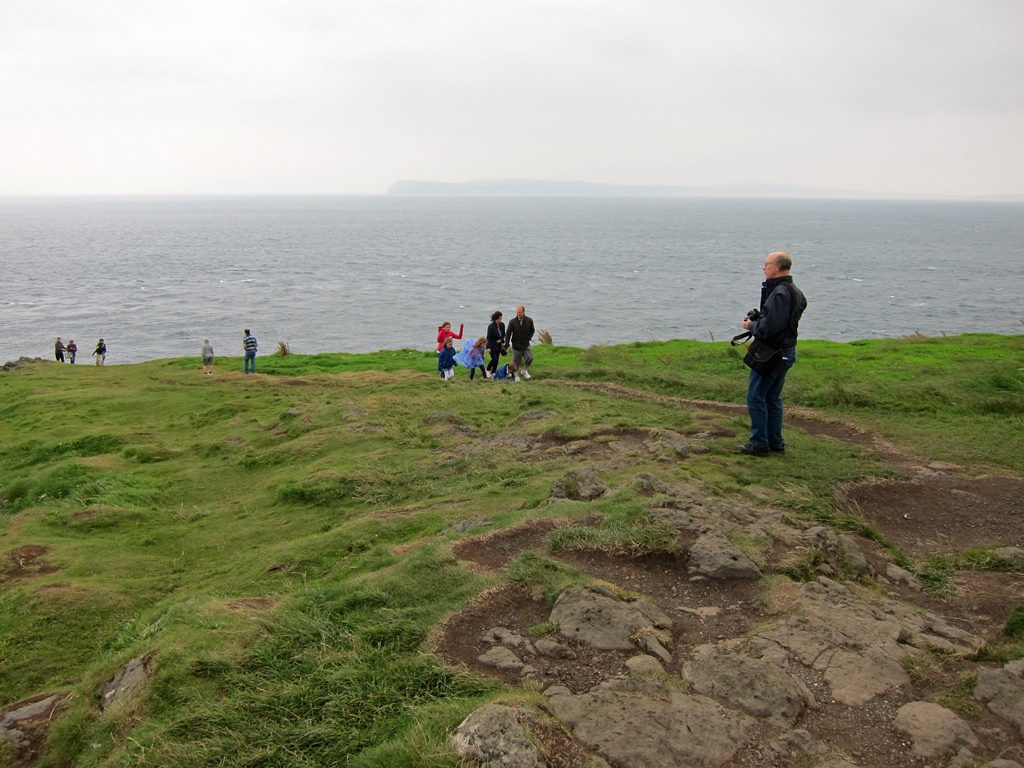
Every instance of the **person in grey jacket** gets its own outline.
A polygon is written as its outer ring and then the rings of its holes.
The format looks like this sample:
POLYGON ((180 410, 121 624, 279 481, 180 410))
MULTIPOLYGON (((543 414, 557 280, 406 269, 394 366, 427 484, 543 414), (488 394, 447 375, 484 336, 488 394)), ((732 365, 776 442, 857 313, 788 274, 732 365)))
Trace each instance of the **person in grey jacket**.
POLYGON ((213 371, 213 367, 214 349, 209 339, 205 339, 202 347, 201 354, 204 375, 212 375, 213 371))
POLYGON ((521 305, 517 307, 516 316, 507 325, 504 342, 506 347, 511 347, 513 351, 512 362, 515 368, 523 379, 530 379, 529 367, 533 361, 531 342, 535 332, 533 320, 525 314, 525 307, 521 305))
POLYGON ((751 434, 748 443, 739 447, 741 453, 752 456, 765 456, 785 453, 785 446, 782 433, 783 419, 783 406, 781 395, 788 371, 795 363, 799 321, 807 305, 806 299, 791 277, 792 259, 786 252, 775 252, 768 255, 763 268, 766 279, 762 286, 759 317, 755 320, 748 316, 741 325, 755 337, 780 350, 776 364, 768 374, 762 374, 750 369, 747 397, 747 406, 751 421, 751 434))

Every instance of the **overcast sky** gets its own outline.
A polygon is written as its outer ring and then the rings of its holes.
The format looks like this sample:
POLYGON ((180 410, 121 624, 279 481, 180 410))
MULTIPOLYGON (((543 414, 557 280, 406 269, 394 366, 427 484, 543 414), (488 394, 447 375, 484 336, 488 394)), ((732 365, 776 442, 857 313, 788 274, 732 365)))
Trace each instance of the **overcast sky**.
POLYGON ((524 178, 630 184, 698 185, 772 183, 889 193, 974 195, 1024 193, 1024 1, 1016 0, 313 0, 0 0, 0 194, 382 193, 400 178, 456 182, 489 178, 524 178))

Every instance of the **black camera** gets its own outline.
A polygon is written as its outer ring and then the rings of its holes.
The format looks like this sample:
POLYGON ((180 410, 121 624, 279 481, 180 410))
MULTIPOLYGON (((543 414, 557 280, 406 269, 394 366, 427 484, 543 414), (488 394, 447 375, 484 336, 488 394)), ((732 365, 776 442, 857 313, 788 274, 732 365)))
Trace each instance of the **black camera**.
POLYGON ((746 319, 753 322, 759 320, 761 314, 758 308, 754 308, 746 313, 746 319))

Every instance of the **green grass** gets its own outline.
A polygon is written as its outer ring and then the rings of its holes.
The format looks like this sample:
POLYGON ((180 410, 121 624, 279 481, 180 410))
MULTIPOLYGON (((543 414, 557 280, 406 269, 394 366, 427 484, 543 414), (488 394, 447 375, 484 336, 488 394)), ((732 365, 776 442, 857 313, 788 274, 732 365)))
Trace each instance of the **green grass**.
MULTIPOLYGON (((724 498, 758 485, 784 513, 879 538, 865 523, 836 505, 837 484, 890 475, 869 451, 792 430, 786 437, 799 459, 753 462, 734 453, 747 428, 743 415, 686 407, 679 398, 744 403, 745 369, 729 344, 676 341, 584 349, 539 345, 531 383, 470 382, 460 369, 449 386, 436 381, 434 354, 400 349, 369 354, 260 356, 260 376, 241 376, 241 359, 220 360, 212 378, 187 359, 107 367, 34 364, 0 375, 0 569, 18 552, 38 552, 31 576, 0 581, 0 704, 58 690, 74 692, 69 711, 55 723, 42 766, 320 766, 339 765, 456 766, 446 735, 468 712, 499 693, 495 684, 446 667, 422 651, 437 622, 500 578, 538 587, 551 598, 586 577, 546 557, 524 553, 501 577, 476 575, 447 555, 455 521, 485 516, 498 528, 539 516, 600 517, 601 525, 561 527, 551 534, 549 549, 580 547, 629 552, 673 550, 676 533, 651 521, 632 476, 641 469, 672 483, 692 483, 724 498), (684 458, 638 453, 620 467, 602 464, 600 480, 617 491, 595 502, 545 505, 554 481, 591 460, 560 449, 571 440, 616 448, 622 432, 646 429, 735 436, 699 440, 711 450, 684 458), (97 702, 102 686, 128 659, 152 652, 156 671, 143 700, 101 713, 97 702), (509 436, 535 437, 551 449, 523 455, 509 436), (625 386, 634 395, 554 382, 625 386), (259 609, 238 608, 248 598, 268 601, 259 609)), ((786 387, 786 402, 860 425, 919 455, 960 464, 969 472, 1024 472, 1022 337, 967 336, 838 344, 805 341, 786 387)), ((957 559, 925 562, 916 570, 935 586, 960 568, 1012 568, 989 553, 970 552, 957 559)), ((1000 654, 1013 654, 1020 642, 1015 618, 1000 654)))

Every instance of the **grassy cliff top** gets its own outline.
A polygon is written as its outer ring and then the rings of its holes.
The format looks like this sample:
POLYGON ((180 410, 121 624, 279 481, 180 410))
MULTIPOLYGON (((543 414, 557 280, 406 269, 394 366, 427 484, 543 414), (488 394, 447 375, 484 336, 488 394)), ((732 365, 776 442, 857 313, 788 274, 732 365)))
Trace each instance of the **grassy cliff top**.
POLYGON ((887 459, 889 448, 922 464, 955 465, 964 476, 1024 476, 1024 336, 970 336, 835 343, 803 341, 783 395, 791 414, 785 457, 762 460, 739 456, 735 447, 746 440, 746 368, 728 343, 656 342, 584 349, 538 345, 530 382, 471 381, 460 367, 453 382, 439 381, 434 352, 258 356, 259 375, 243 375, 241 358, 217 358, 214 376, 203 376, 199 359, 172 359, 109 367, 25 361, 0 375, 0 707, 53 692, 71 693, 64 712, 30 754, 0 740, 0 763, 41 758, 41 765, 457 765, 445 737, 471 709, 503 692, 497 681, 443 663, 424 649, 439 622, 473 597, 520 574, 472 569, 452 554, 452 545, 468 536, 541 519, 596 520, 611 533, 657 549, 665 531, 650 523, 650 502, 634 486, 638 472, 699 489, 708 499, 757 498, 788 515, 861 533, 940 588, 967 555, 944 552, 942 562, 906 546, 840 500, 839 490, 858 484, 907 479, 905 468, 887 459), (152 677, 139 699, 103 710, 102 687, 131 658, 146 657, 152 677), (553 484, 582 466, 595 467, 612 492, 596 500, 549 504, 553 484), (671 450, 681 442, 700 446, 700 451, 671 450))

